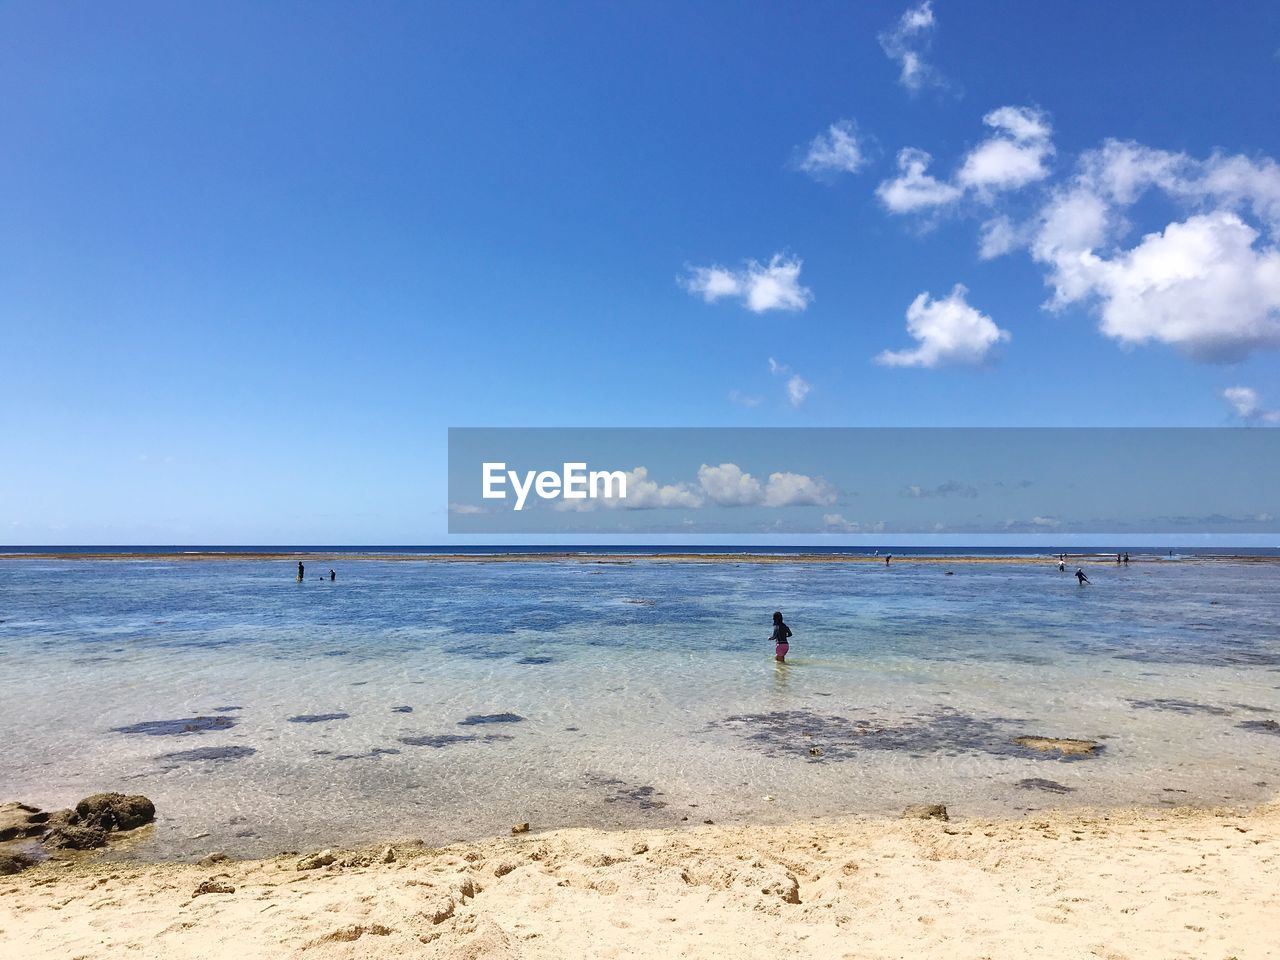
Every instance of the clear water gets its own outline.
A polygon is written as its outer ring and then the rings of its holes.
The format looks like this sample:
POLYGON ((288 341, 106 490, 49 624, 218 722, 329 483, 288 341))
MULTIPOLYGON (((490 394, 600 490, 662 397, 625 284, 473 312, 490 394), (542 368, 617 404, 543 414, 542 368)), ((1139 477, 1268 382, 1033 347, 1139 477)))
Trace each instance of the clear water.
POLYGON ((342 561, 337 582, 295 582, 290 562, 7 560, 0 563, 0 796, 54 808, 106 789, 146 794, 156 802, 160 821, 128 855, 177 858, 219 850, 241 855, 413 836, 435 843, 506 832, 512 824, 626 826, 786 820, 804 816, 895 811, 908 803, 940 800, 960 814, 1010 812, 1049 806, 1171 803, 1250 804, 1273 799, 1280 776, 1280 565, 1267 562, 1092 564, 1090 588, 1045 563, 733 564, 550 562, 342 561), (1010 741, 1023 734, 1095 739, 1105 746, 1097 756, 1068 761, 1026 751, 1010 741), (767 638, 774 609, 782 609, 795 632, 789 663, 776 665, 767 638), (142 723, 216 717, 214 729, 152 733, 119 731, 142 723), (466 724, 467 717, 504 714, 524 719, 466 724), (306 723, 289 718, 346 714, 306 723))

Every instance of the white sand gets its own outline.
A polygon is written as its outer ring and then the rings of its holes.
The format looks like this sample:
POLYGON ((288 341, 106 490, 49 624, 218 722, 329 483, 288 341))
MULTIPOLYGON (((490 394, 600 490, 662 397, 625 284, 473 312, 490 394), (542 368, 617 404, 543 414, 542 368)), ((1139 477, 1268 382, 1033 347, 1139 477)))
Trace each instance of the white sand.
POLYGON ((686 832, 569 830, 428 850, 410 843, 395 845, 396 862, 358 863, 299 872, 296 856, 218 864, 48 863, 0 881, 0 956, 6 959, 141 958, 243 960, 268 957, 347 958, 789 958, 1187 958, 1217 960, 1280 957, 1280 805, 1245 814, 1222 811, 1117 811, 1043 815, 1020 821, 922 821, 858 819, 796 823, 787 827, 701 827, 686 832), (236 892, 191 896, 198 884, 214 877, 236 892))

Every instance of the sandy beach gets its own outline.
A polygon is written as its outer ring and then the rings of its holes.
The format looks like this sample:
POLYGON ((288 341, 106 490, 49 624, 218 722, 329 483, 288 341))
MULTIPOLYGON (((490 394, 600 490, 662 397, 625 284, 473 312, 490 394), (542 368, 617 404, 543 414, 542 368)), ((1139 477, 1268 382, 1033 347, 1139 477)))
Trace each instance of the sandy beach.
POLYGON ((1000 820, 841 819, 800 822, 784 827, 745 826, 629 831, 568 830, 528 834, 435 849, 410 841, 323 856, 306 863, 307 850, 264 860, 142 864, 128 861, 54 860, 0 881, 0 955, 28 960, 133 956, 174 960, 302 957, 333 958, 792 957, 833 958, 943 957, 1183 958, 1252 960, 1280 955, 1280 804, 1243 812, 1224 810, 1113 810, 1000 820))

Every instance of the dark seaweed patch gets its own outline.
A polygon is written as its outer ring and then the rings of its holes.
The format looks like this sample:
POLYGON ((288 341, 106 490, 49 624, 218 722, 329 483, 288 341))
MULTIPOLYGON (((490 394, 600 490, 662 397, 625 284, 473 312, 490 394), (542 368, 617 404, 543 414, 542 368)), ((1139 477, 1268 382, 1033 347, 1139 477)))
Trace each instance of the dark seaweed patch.
POLYGON ((299 715, 287 718, 288 722, 295 723, 315 723, 347 719, 351 715, 340 712, 338 713, 307 715, 299 715))
POLYGON ((155 759, 182 762, 211 761, 222 762, 242 759, 253 755, 257 752, 255 748, 244 746, 224 746, 220 747, 205 747, 182 751, 173 752, 160 755, 155 759))
POLYGON ((229 729, 236 724, 237 720, 226 716, 201 716, 169 720, 145 721, 117 728, 112 728, 112 732, 134 735, 171 736, 193 733, 199 734, 211 731, 229 729))
POLYGON ((1015 784, 1018 788, 1029 790, 1038 790, 1058 794, 1063 794, 1074 792, 1075 788, 1070 787, 1052 780, 1041 778, 1024 778, 1015 784))
POLYGON ((983 753, 996 756, 1068 761, 1086 758, 1031 751, 1011 742, 1018 720, 1000 717, 978 717, 943 708, 935 713, 896 721, 886 721, 874 718, 853 718, 821 714, 807 709, 732 716, 709 725, 733 730, 771 756, 792 756, 814 763, 851 760, 866 750, 902 752, 915 757, 940 754, 954 756, 964 753, 983 753))
POLYGON ((334 756, 334 759, 340 761, 371 758, 372 759, 377 759, 387 755, 398 755, 401 751, 394 748, 374 748, 367 753, 361 754, 341 754, 334 756))
POLYGON ((500 734, 474 735, 442 734, 403 737, 399 738, 399 742, 411 746, 424 746, 438 749, 463 743, 476 742, 488 743, 514 740, 513 736, 500 734))
POLYGON ((224 713, 238 711, 244 709, 240 706, 236 705, 232 705, 228 706, 214 707, 214 712, 224 713))
POLYGON ((519 664, 530 665, 538 665, 553 663, 553 658, 546 656, 526 656, 515 661, 519 664))
POLYGON ((590 785, 613 788, 604 798, 605 803, 620 803, 634 806, 642 811, 663 809, 668 805, 666 801, 657 799, 666 795, 652 786, 629 784, 622 779, 588 775, 586 779, 590 785))
POLYGON ((391 708, 391 712, 396 713, 413 713, 413 707, 406 705, 402 705, 391 708))
POLYGON ((1136 708, 1164 710, 1184 714, 1193 714, 1198 713, 1217 716, 1227 715, 1231 712, 1221 707, 1175 698, 1157 698, 1149 700, 1129 700, 1130 705, 1136 708))
POLYGON ((1236 724, 1237 728, 1251 731, 1276 735, 1280 735, 1280 722, 1268 719, 1269 720, 1258 720, 1246 721, 1236 724))
POLYGON ((457 724, 466 726, 489 724, 512 723, 523 722, 525 718, 510 712, 504 713, 484 715, 470 715, 457 724))

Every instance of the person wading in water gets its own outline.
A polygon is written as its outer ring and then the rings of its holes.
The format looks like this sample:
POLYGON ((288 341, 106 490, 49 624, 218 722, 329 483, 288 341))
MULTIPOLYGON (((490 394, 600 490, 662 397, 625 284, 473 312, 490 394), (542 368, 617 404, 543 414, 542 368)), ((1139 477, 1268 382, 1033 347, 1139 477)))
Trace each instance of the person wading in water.
POLYGON ((774 612, 773 617, 773 631, 770 639, 775 643, 775 658, 777 662, 783 663, 789 648, 789 639, 792 635, 791 629, 784 623, 781 612, 774 612))

